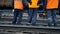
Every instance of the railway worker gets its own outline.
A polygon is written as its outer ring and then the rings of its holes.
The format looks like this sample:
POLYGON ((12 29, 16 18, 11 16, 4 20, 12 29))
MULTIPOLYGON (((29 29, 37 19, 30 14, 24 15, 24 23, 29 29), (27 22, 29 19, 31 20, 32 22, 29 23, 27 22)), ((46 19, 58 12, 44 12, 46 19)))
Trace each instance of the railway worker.
POLYGON ((29 24, 36 25, 37 16, 37 12, 40 6, 39 3, 40 5, 40 0, 27 0, 28 2, 27 1, 28 5, 27 3, 28 7, 28 10, 29 8, 28 13, 28 20, 29 24))
POLYGON ((59 8, 58 7, 59 0, 45 0, 45 5, 44 3, 45 7, 45 8, 47 12, 47 16, 48 22, 48 26, 51 26, 53 22, 54 26, 57 26, 57 21, 56 12, 58 11, 55 11, 59 8))
POLYGON ((14 0, 14 16, 13 23, 11 24, 21 24, 23 12, 24 7, 22 1, 23 0, 14 0), (18 20, 17 18, 18 16, 18 20), (16 23, 16 22, 17 22, 18 23, 16 23))

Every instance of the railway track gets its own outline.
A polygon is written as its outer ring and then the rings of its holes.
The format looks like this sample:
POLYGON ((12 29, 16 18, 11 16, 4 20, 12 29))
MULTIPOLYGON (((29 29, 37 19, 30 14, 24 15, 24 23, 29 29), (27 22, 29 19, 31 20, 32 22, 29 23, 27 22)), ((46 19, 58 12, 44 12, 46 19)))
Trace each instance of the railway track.
POLYGON ((34 26, 28 25, 30 26, 24 25, 11 25, 3 24, 5 25, 1 24, 0 25, 0 33, 10 33, 15 34, 13 33, 18 34, 18 33, 25 34, 60 34, 60 27, 56 27, 50 26, 52 27, 46 26, 34 26))

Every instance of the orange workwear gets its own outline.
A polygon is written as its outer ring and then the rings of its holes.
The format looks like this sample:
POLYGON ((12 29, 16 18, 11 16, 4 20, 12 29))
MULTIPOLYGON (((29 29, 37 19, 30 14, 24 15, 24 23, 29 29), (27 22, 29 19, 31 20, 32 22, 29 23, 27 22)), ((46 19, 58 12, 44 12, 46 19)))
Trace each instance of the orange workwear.
POLYGON ((59 0, 47 0, 46 9, 54 9, 58 8, 58 6, 59 0))
POLYGON ((14 0, 14 9, 18 9, 23 10, 24 8, 22 1, 18 0, 14 0))
POLYGON ((29 1, 28 4, 29 8, 39 8, 38 1, 40 0, 31 0, 31 4, 29 1))

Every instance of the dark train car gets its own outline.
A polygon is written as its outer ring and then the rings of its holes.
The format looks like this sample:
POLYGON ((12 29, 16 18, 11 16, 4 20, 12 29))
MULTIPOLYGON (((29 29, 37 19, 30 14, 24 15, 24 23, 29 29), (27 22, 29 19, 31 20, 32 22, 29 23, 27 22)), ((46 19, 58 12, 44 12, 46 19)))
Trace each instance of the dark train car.
POLYGON ((13 9, 13 0, 0 0, 0 9, 13 9))

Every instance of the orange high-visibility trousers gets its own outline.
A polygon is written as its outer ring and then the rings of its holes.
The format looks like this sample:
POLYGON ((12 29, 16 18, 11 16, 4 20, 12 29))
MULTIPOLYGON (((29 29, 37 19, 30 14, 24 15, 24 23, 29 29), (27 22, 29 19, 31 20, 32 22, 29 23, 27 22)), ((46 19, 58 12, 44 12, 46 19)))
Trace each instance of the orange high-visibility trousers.
POLYGON ((58 6, 59 0, 47 0, 46 9, 54 9, 58 8, 58 6))
POLYGON ((23 10, 24 8, 22 1, 18 0, 14 0, 14 9, 18 9, 23 10))

